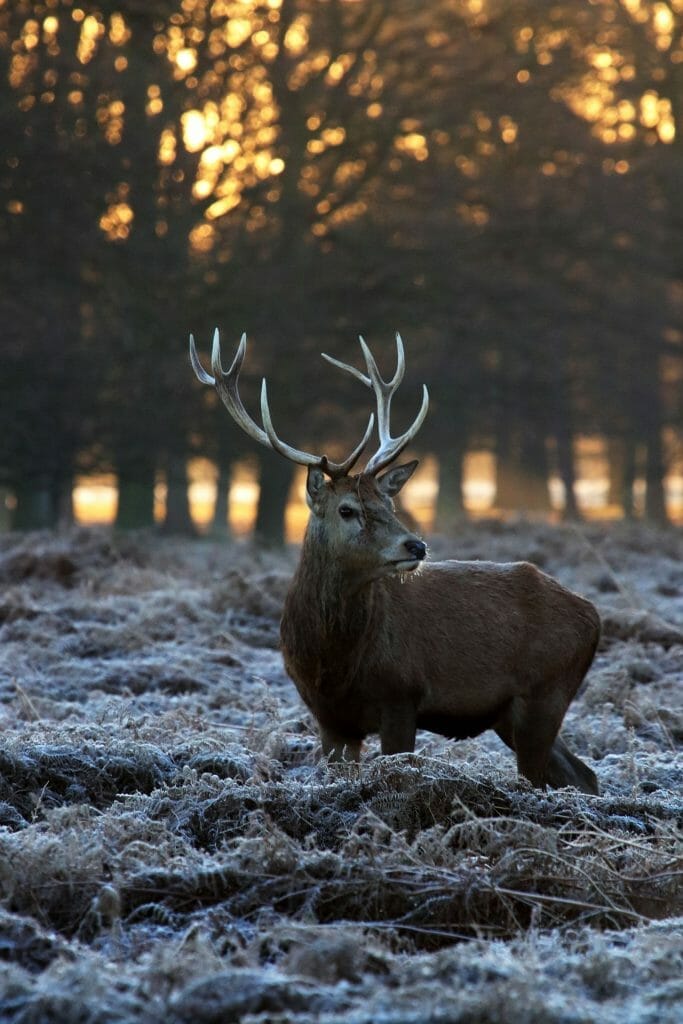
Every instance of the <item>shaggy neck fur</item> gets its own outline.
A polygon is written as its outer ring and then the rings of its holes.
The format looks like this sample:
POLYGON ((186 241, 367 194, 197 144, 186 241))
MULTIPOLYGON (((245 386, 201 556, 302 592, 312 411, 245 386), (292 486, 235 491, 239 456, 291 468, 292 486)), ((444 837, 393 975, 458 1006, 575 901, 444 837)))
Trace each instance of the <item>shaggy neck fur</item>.
POLYGON ((306 677, 318 679, 318 686, 322 688, 326 676, 335 677, 337 689, 341 675, 349 686, 366 656, 366 647, 379 635, 378 624, 382 617, 385 600, 383 581, 366 582, 356 573, 345 570, 340 561, 331 554, 323 532, 313 517, 306 531, 300 562, 285 602, 281 631, 284 654, 306 677))

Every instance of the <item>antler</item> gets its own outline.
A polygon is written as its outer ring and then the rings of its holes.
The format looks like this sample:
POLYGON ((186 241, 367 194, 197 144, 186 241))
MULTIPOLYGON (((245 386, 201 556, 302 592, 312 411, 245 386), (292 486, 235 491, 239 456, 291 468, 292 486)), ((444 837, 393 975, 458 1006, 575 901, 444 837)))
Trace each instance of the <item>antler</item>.
POLYGON ((371 414, 363 439, 343 463, 330 462, 325 455, 319 456, 295 449, 279 439, 274 429, 268 403, 266 379, 262 380, 261 397, 261 414, 265 431, 250 417, 243 405, 238 390, 238 377, 246 354, 246 334, 242 335, 235 357, 227 373, 222 369, 219 332, 217 327, 213 335, 212 362, 213 377, 205 371, 198 357, 193 335, 189 339, 191 365, 200 382, 214 386, 223 403, 236 423, 253 439, 268 448, 277 452, 289 460, 300 465, 320 467, 329 477, 336 478, 347 475, 366 447, 374 426, 374 415, 371 414))
POLYGON ((325 354, 322 355, 328 362, 349 373, 375 392, 377 403, 377 415, 380 444, 379 448, 366 465, 364 474, 375 475, 398 457, 416 435, 425 418, 428 409, 429 399, 427 388, 423 384, 423 393, 422 404, 417 416, 410 428, 398 438, 392 438, 390 432, 390 409, 392 397, 398 388, 403 378, 405 370, 405 358, 402 340, 398 332, 396 336, 397 354, 397 369, 391 381, 385 382, 380 375, 374 357, 361 335, 359 339, 368 372, 367 376, 354 367, 339 361, 325 354))

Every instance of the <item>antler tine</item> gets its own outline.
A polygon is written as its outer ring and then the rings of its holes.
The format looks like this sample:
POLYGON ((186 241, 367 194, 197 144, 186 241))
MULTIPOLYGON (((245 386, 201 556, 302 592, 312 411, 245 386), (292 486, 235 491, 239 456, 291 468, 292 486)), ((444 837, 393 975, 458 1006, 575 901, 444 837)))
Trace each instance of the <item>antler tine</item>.
POLYGON ((395 334, 397 350, 397 368, 391 382, 385 382, 379 373, 375 360, 363 337, 359 335, 359 340, 365 359, 372 385, 380 390, 390 399, 402 381, 405 371, 405 357, 403 344, 399 332, 395 334))
MULTIPOLYGON (((202 371, 203 376, 197 375, 205 383, 212 383, 223 403, 236 423, 253 439, 267 447, 271 447, 267 434, 248 414, 240 398, 238 387, 238 379, 246 352, 246 333, 242 334, 234 359, 227 373, 222 368, 219 331, 216 327, 213 337, 211 361, 214 379, 202 371)), ((195 350, 194 356, 201 369, 195 350)))
POLYGON ((350 374, 363 383, 366 387, 372 387, 372 381, 358 369, 348 364, 346 364, 324 353, 321 353, 323 359, 332 365, 337 367, 350 374))
POLYGON ((243 405, 238 390, 238 378, 246 354, 246 334, 242 335, 235 357, 227 373, 222 368, 219 331, 217 327, 214 332, 212 350, 212 376, 205 371, 198 357, 193 335, 190 335, 190 360, 194 371, 200 382, 214 386, 222 401, 235 421, 250 437, 266 447, 279 453, 289 460, 304 466, 318 466, 331 477, 335 478, 347 475, 362 453, 368 442, 374 427, 374 415, 371 415, 363 439, 343 463, 331 463, 326 456, 320 456, 298 450, 281 441, 274 429, 268 403, 266 380, 262 380, 261 399, 261 412, 265 431, 250 417, 243 405))
POLYGON ((368 424, 364 436, 359 444, 345 461, 340 464, 340 475, 347 475, 356 463, 365 449, 374 429, 375 417, 372 412, 369 417, 368 424))
POLYGON ((391 400, 403 379, 405 371, 405 355, 401 335, 396 333, 397 365, 395 373, 391 381, 384 381, 380 374, 375 360, 363 337, 359 335, 359 340, 366 364, 368 375, 363 374, 360 370, 324 354, 322 355, 328 362, 353 376, 375 392, 377 404, 377 417, 380 445, 378 450, 367 463, 364 473, 374 475, 400 455, 417 433, 425 418, 428 408, 429 400, 427 388, 423 385, 422 405, 413 424, 404 434, 397 438, 392 438, 390 432, 390 418, 391 400))
POLYGON ((205 371, 199 359, 196 349, 194 338, 192 333, 190 333, 189 340, 190 361, 195 374, 201 383, 215 386, 215 379, 205 371))
POLYGON ((376 387, 385 392, 390 391, 389 398, 400 384, 403 378, 405 370, 405 358, 402 340, 398 332, 396 336, 397 350, 397 369, 391 382, 386 382, 382 379, 373 356, 361 335, 359 339, 370 376, 366 376, 359 370, 349 364, 344 363, 322 352, 322 357, 331 364, 349 373, 368 387, 376 387))
POLYGON ((378 450, 367 463, 364 472, 370 475, 375 475, 396 459, 416 436, 426 417, 429 405, 429 397, 427 387, 423 385, 421 406, 416 418, 410 428, 398 438, 391 438, 388 432, 388 414, 387 418, 387 431, 385 439, 378 450))

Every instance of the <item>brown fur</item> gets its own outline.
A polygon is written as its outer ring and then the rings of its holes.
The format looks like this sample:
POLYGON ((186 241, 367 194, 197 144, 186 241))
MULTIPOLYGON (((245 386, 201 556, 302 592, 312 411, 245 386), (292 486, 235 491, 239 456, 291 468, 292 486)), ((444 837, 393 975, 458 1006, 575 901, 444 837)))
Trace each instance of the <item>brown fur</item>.
POLYGON ((369 734, 379 732, 383 754, 413 751, 417 727, 455 738, 474 736, 491 727, 515 751, 519 771, 536 786, 574 785, 587 792, 598 793, 596 775, 570 752, 558 735, 562 720, 592 661, 601 628, 595 607, 530 564, 449 561, 419 566, 403 586, 396 562, 406 558, 406 544, 418 539, 395 518, 391 500, 415 467, 411 465, 392 469, 380 478, 363 475, 325 482, 320 469, 309 470, 308 493, 312 512, 299 565, 286 600, 280 630, 286 668, 320 726, 324 754, 358 758, 362 741, 369 734), (344 504, 353 509, 352 519, 342 519, 338 509, 344 504))

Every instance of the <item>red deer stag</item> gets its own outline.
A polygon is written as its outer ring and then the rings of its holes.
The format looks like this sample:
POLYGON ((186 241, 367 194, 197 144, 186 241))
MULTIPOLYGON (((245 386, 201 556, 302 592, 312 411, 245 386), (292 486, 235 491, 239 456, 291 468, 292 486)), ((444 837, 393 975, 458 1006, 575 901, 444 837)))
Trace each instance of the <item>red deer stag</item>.
POLYGON ((595 607, 530 564, 453 561, 425 563, 426 544, 397 521, 391 501, 416 469, 417 461, 387 469, 415 436, 427 413, 427 388, 417 418, 406 432, 395 438, 390 435, 390 402, 404 375, 404 348, 397 334, 398 367, 392 380, 385 383, 366 344, 360 339, 368 375, 325 355, 329 362, 351 374, 375 392, 380 446, 361 473, 350 475, 373 431, 373 415, 358 447, 341 463, 292 448, 277 437, 271 420, 265 379, 261 391, 262 428, 247 414, 238 393, 238 376, 246 353, 244 334, 231 368, 223 372, 218 330, 213 341, 212 377, 202 367, 190 336, 190 359, 199 381, 214 386, 234 420, 255 440, 308 469, 307 498, 311 513, 298 566, 285 602, 280 630, 285 667, 319 724, 324 755, 357 759, 365 736, 379 732, 383 754, 414 751, 416 728, 455 738, 472 737, 491 727, 516 754, 518 771, 537 787, 573 785, 588 793, 598 793, 596 775, 569 750, 558 734, 563 718, 593 659, 601 627, 595 607), (400 585, 410 572, 410 585, 400 585))

